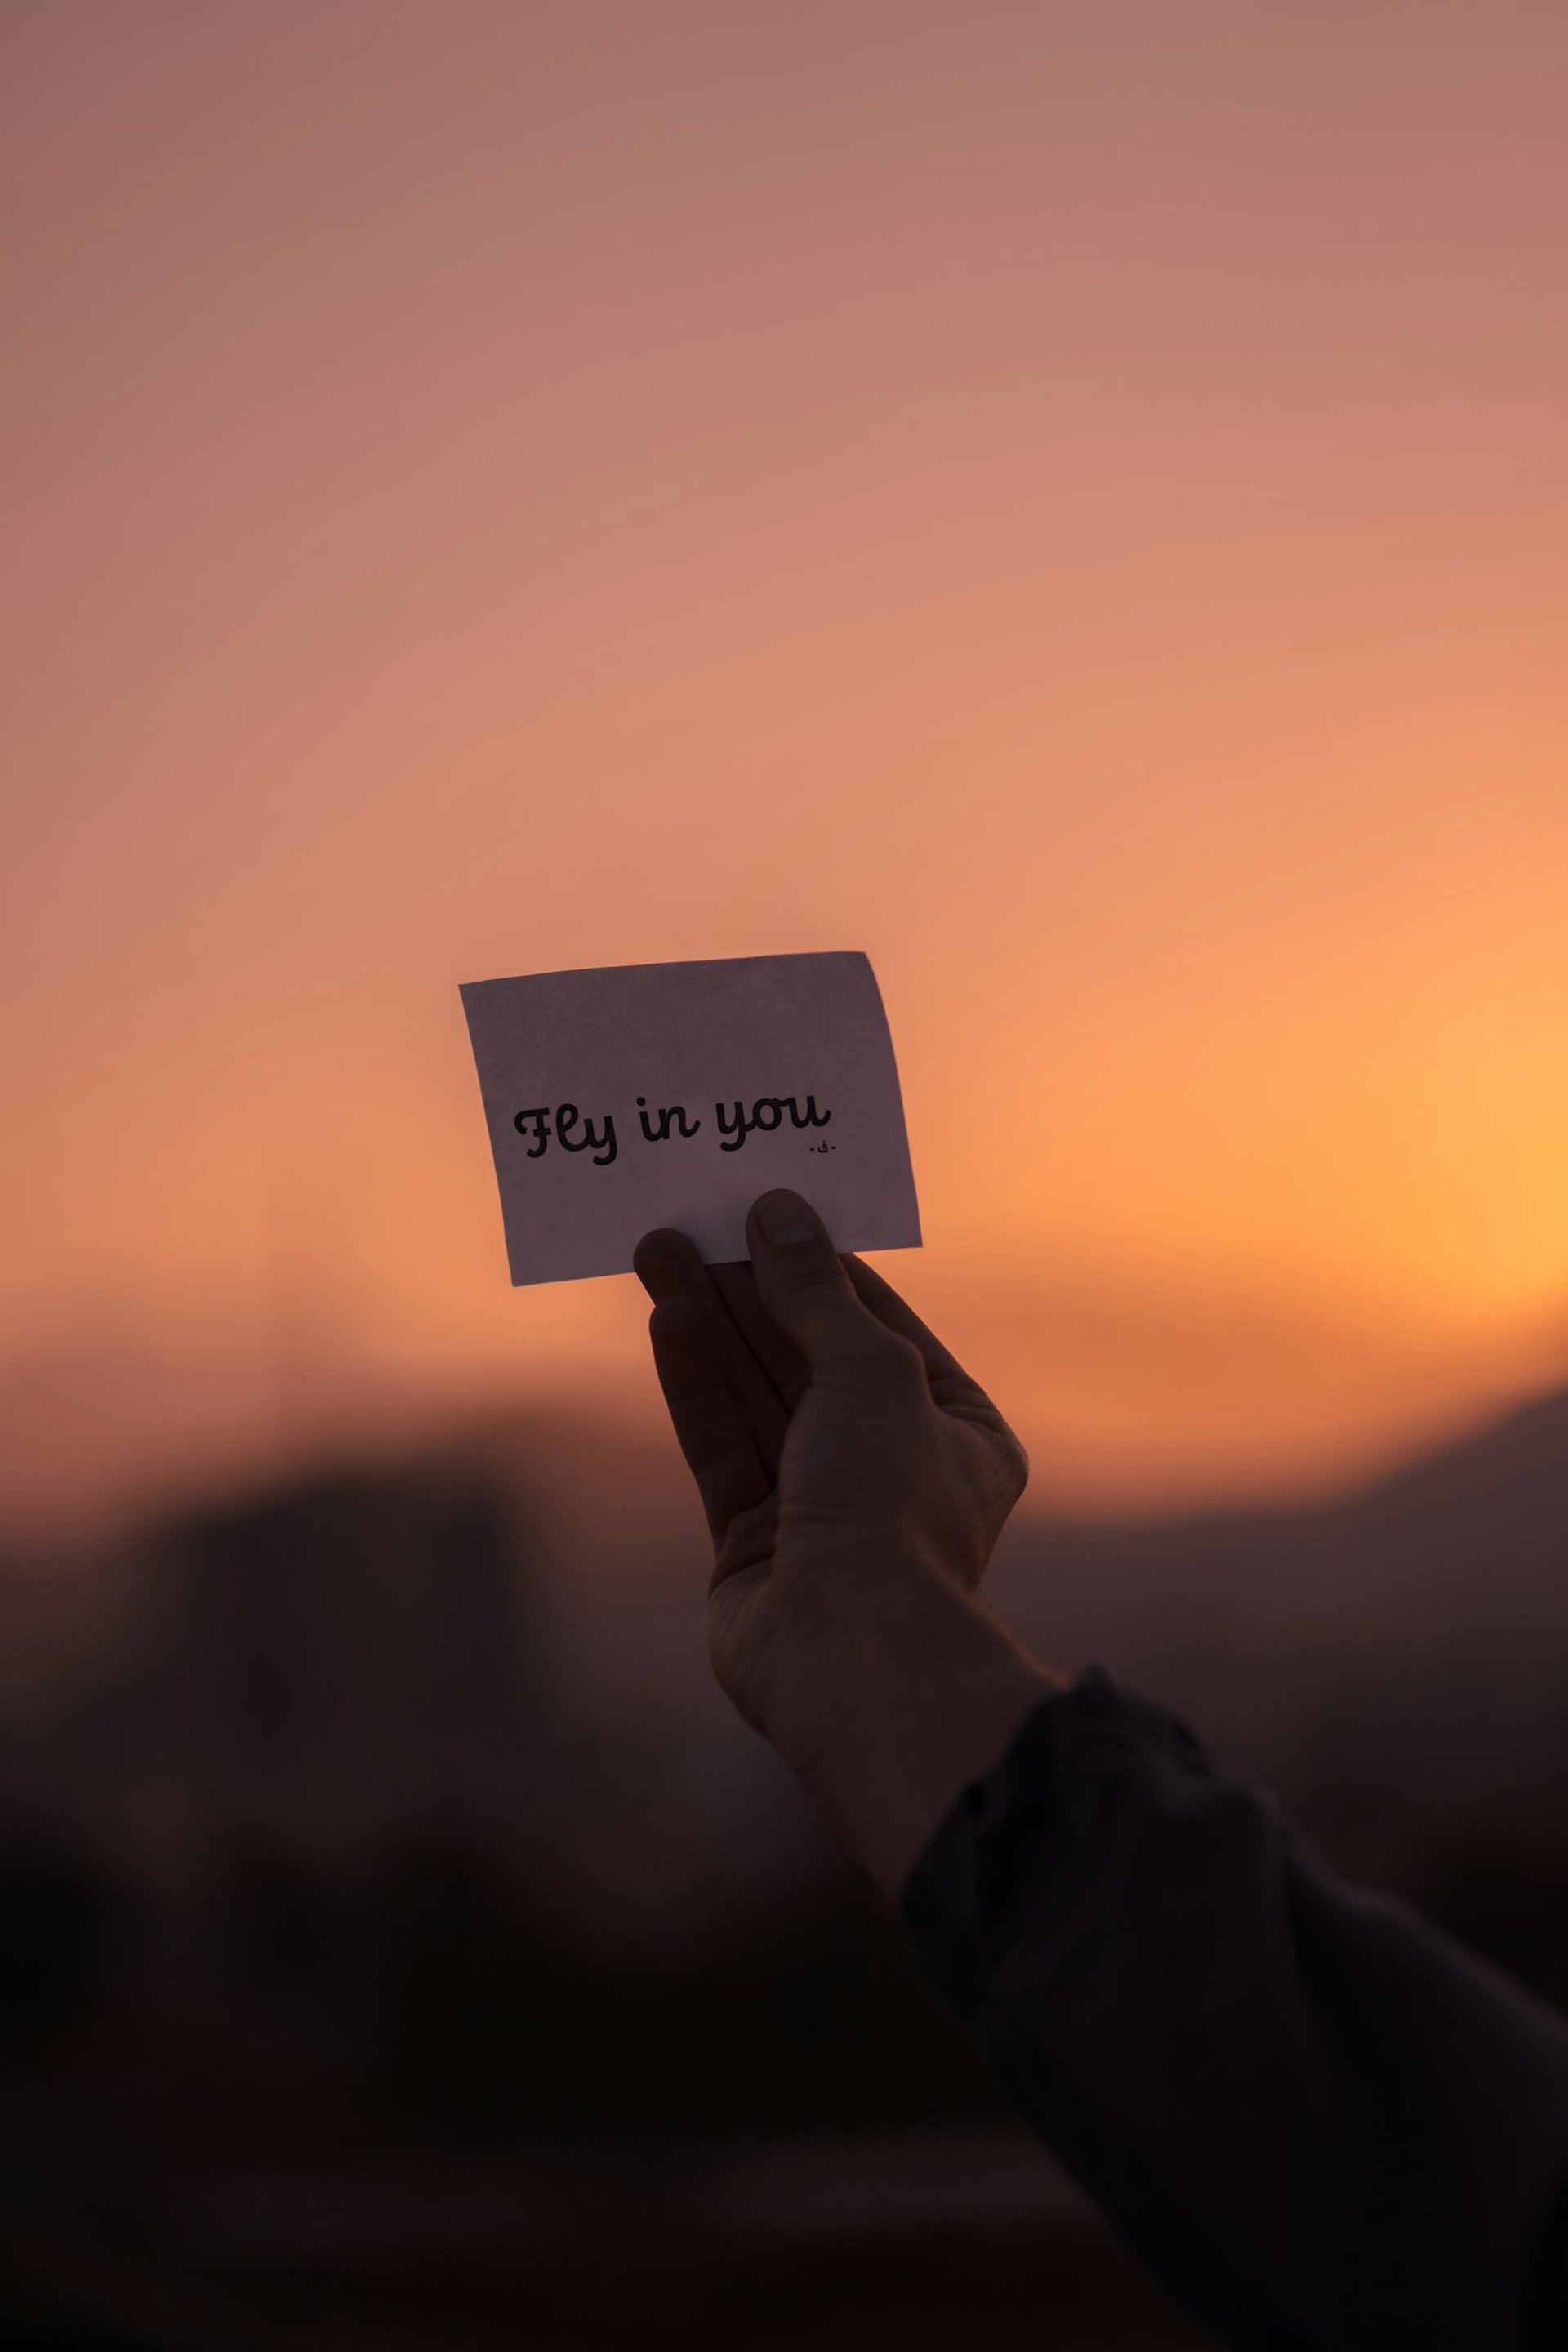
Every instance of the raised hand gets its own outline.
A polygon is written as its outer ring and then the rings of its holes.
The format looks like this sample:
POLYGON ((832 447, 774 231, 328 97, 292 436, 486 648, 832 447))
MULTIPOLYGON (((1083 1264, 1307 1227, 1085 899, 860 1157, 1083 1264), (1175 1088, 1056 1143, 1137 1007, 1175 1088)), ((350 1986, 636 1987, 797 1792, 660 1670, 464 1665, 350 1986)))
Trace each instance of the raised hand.
POLYGON ((939 1704, 949 1685, 932 1677, 931 1643, 973 1661, 1003 1643, 1008 1689, 1040 1696, 1039 1676, 971 1602, 998 1535, 1027 1477, 1024 1450, 994 1405, 892 1289, 858 1259, 836 1255, 815 1212, 795 1193, 772 1192, 756 1202, 747 1224, 751 1262, 706 1267, 684 1235, 656 1231, 639 1244, 636 1269, 655 1302, 650 1327, 656 1366, 678 1439, 697 1483, 714 1543, 709 1639, 717 1677, 749 1721, 780 1746, 831 1811, 823 1782, 843 1777, 844 1738, 832 1712, 848 1702, 902 1717, 915 1690, 939 1704))

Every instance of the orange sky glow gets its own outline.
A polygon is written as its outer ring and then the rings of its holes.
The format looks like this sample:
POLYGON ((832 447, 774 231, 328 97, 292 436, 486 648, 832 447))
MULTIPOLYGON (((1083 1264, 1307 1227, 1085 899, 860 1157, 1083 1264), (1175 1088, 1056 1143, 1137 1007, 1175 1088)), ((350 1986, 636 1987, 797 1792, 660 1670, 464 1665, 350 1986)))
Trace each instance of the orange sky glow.
POLYGON ((943 5, 883 0, 784 6, 286 0, 251 8, 35 0, 0 21, 7 241, 4 1220, 0 1223, 0 1525, 67 1526, 84 1508, 536 1394, 647 1412, 642 1299, 631 1279, 512 1292, 459 1003, 460 980, 594 963, 858 946, 878 967, 904 1079, 927 1248, 882 1264, 1016 1413, 1041 1496, 1103 1509, 1321 1486, 1568 1370, 1568 17, 1557 5, 943 5))

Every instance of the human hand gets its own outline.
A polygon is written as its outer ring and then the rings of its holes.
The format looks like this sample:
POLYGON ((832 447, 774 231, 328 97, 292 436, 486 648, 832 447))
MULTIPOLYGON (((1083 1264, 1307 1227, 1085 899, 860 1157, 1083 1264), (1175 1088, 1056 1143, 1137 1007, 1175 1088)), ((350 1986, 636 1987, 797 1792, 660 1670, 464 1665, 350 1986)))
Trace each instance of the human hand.
POLYGON ((747 1220, 751 1261, 706 1267, 684 1235, 662 1229, 639 1243, 635 1268, 655 1302, 650 1327, 656 1366, 673 1424, 705 1507, 716 1555, 710 1590, 710 1648, 718 1679, 748 1720, 778 1746, 885 1882, 913 1822, 866 1832, 846 1818, 845 1779, 889 1771, 914 1794, 987 1736, 993 1714, 1043 1695, 1039 1675, 972 1601, 998 1535, 1027 1477, 1024 1449, 994 1404, 889 1286, 857 1258, 836 1255, 816 1213, 794 1192, 769 1192, 747 1220), (850 1759, 845 1709, 908 1750, 920 1726, 919 1753, 850 1759))

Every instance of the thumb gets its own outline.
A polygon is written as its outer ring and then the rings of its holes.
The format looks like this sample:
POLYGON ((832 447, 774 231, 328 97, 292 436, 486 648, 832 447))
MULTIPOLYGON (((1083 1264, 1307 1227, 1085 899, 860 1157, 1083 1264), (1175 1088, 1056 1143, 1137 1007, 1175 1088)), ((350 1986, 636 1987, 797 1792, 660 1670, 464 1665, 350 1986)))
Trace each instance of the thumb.
POLYGON ((868 1370, 884 1364, 900 1343, 865 1307, 850 1282, 819 1217, 805 1200, 791 1190, 775 1190, 763 1194, 753 1205, 748 1220, 748 1241, 758 1292, 773 1319, 800 1350, 813 1372, 840 1367, 868 1370))

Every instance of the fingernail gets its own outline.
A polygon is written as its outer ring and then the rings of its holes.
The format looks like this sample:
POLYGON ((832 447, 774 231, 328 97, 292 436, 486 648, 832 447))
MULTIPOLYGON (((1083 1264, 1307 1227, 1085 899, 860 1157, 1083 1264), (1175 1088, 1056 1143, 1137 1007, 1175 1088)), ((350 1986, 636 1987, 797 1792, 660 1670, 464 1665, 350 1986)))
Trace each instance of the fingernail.
POLYGON ((755 1204, 755 1215, 763 1238, 773 1246, 787 1246, 815 1240, 822 1231, 818 1221, 806 1202, 790 1190, 775 1190, 762 1196, 755 1204))

